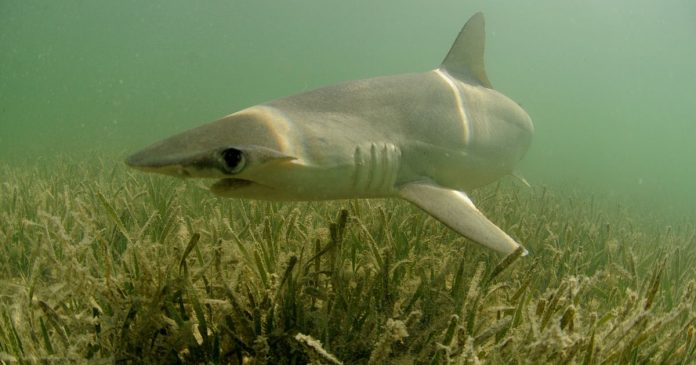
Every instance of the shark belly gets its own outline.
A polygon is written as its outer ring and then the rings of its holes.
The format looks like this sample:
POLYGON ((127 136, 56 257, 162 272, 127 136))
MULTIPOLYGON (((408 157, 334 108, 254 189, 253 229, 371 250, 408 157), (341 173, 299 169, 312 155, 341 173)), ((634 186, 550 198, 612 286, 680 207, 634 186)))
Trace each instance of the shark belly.
POLYGON ((346 160, 342 158, 331 159, 324 155, 324 162, 332 162, 327 164, 306 164, 307 160, 290 162, 287 166, 288 172, 259 182, 276 187, 283 195, 274 195, 273 200, 326 200, 360 198, 380 198, 396 196, 398 192, 396 188, 400 165, 401 152, 397 146, 390 143, 371 143, 355 146, 353 153, 352 160, 346 160))

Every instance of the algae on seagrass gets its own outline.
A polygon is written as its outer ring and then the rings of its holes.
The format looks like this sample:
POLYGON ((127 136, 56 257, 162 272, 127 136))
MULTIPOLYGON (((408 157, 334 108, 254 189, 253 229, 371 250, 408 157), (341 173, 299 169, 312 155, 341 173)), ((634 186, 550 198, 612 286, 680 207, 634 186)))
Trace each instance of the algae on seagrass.
POLYGON ((101 159, 79 163, 65 159, 32 167, 0 165, 0 363, 68 361, 178 363, 182 362, 249 363, 440 364, 541 362, 594 364, 643 363, 687 363, 696 357, 695 323, 696 283, 692 268, 696 261, 696 227, 688 219, 677 221, 635 213, 638 209, 561 188, 523 188, 512 183, 495 185, 476 194, 477 204, 494 221, 530 248, 531 256, 503 258, 470 244, 406 203, 388 200, 290 204, 218 200, 197 183, 132 174, 101 159))

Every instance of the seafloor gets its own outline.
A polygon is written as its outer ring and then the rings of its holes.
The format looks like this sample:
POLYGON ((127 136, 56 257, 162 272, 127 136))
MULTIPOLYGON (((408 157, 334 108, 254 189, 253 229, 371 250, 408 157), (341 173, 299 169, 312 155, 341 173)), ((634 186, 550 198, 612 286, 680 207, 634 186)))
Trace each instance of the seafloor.
POLYGON ((688 219, 669 219, 637 204, 627 205, 605 196, 559 188, 525 187, 511 180, 476 192, 473 197, 486 215, 530 249, 530 256, 504 258, 462 238, 407 202, 394 200, 276 203, 216 199, 202 183, 139 174, 110 159, 81 162, 65 160, 33 166, 0 165, 0 363, 71 362, 133 363, 326 364, 504 364, 543 363, 565 364, 692 363, 696 357, 695 321, 696 227, 688 219))

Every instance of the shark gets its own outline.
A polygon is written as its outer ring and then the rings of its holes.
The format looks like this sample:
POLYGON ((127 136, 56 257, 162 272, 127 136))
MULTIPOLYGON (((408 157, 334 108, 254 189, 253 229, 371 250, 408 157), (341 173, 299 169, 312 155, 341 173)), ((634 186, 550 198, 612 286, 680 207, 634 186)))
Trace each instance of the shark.
POLYGON ((473 15, 465 24, 439 67, 425 72, 384 76, 346 82, 313 90, 255 105, 226 116, 218 120, 169 137, 127 157, 126 165, 140 170, 180 177, 216 179, 209 190, 220 197, 284 201, 330 200, 362 198, 402 198, 414 204, 462 236, 505 255, 519 250, 528 253, 521 245, 492 222, 476 207, 469 195, 472 190, 512 174, 529 147, 534 130, 530 116, 520 105, 493 88, 484 68, 485 23, 483 13, 473 15))

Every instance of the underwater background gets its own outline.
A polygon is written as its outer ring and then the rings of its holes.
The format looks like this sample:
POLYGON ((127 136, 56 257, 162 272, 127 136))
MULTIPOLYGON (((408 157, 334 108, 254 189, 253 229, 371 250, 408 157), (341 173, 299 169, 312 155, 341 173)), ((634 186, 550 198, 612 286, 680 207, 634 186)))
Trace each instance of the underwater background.
POLYGON ((693 110, 696 87, 696 4, 689 0, 647 1, 413 1, 129 1, 4 1, 0 4, 0 160, 22 163, 62 153, 84 156, 96 152, 115 152, 120 156, 173 133, 190 128, 254 104, 333 83, 388 74, 426 71, 439 65, 463 23, 476 11, 484 11, 487 23, 486 63, 489 77, 495 88, 522 104, 532 117, 537 129, 532 147, 519 171, 533 184, 564 184, 628 196, 654 204, 689 210, 696 201, 696 121, 693 110))
POLYGON ((394 364, 545 363, 694 363, 696 352, 696 120, 692 111, 696 95, 696 3, 690 0, 638 1, 265 1, 81 1, 0 0, 0 364, 45 362, 250 363, 394 364), (439 65, 465 21, 478 10, 486 14, 486 71, 494 87, 522 105, 532 117, 536 130, 530 151, 518 168, 532 188, 511 177, 471 193, 488 217, 532 252, 525 258, 518 251, 506 257, 469 242, 413 206, 397 199, 296 203, 274 203, 216 198, 202 182, 144 174, 125 167, 124 156, 153 142, 255 104, 342 81, 433 69, 439 65))

